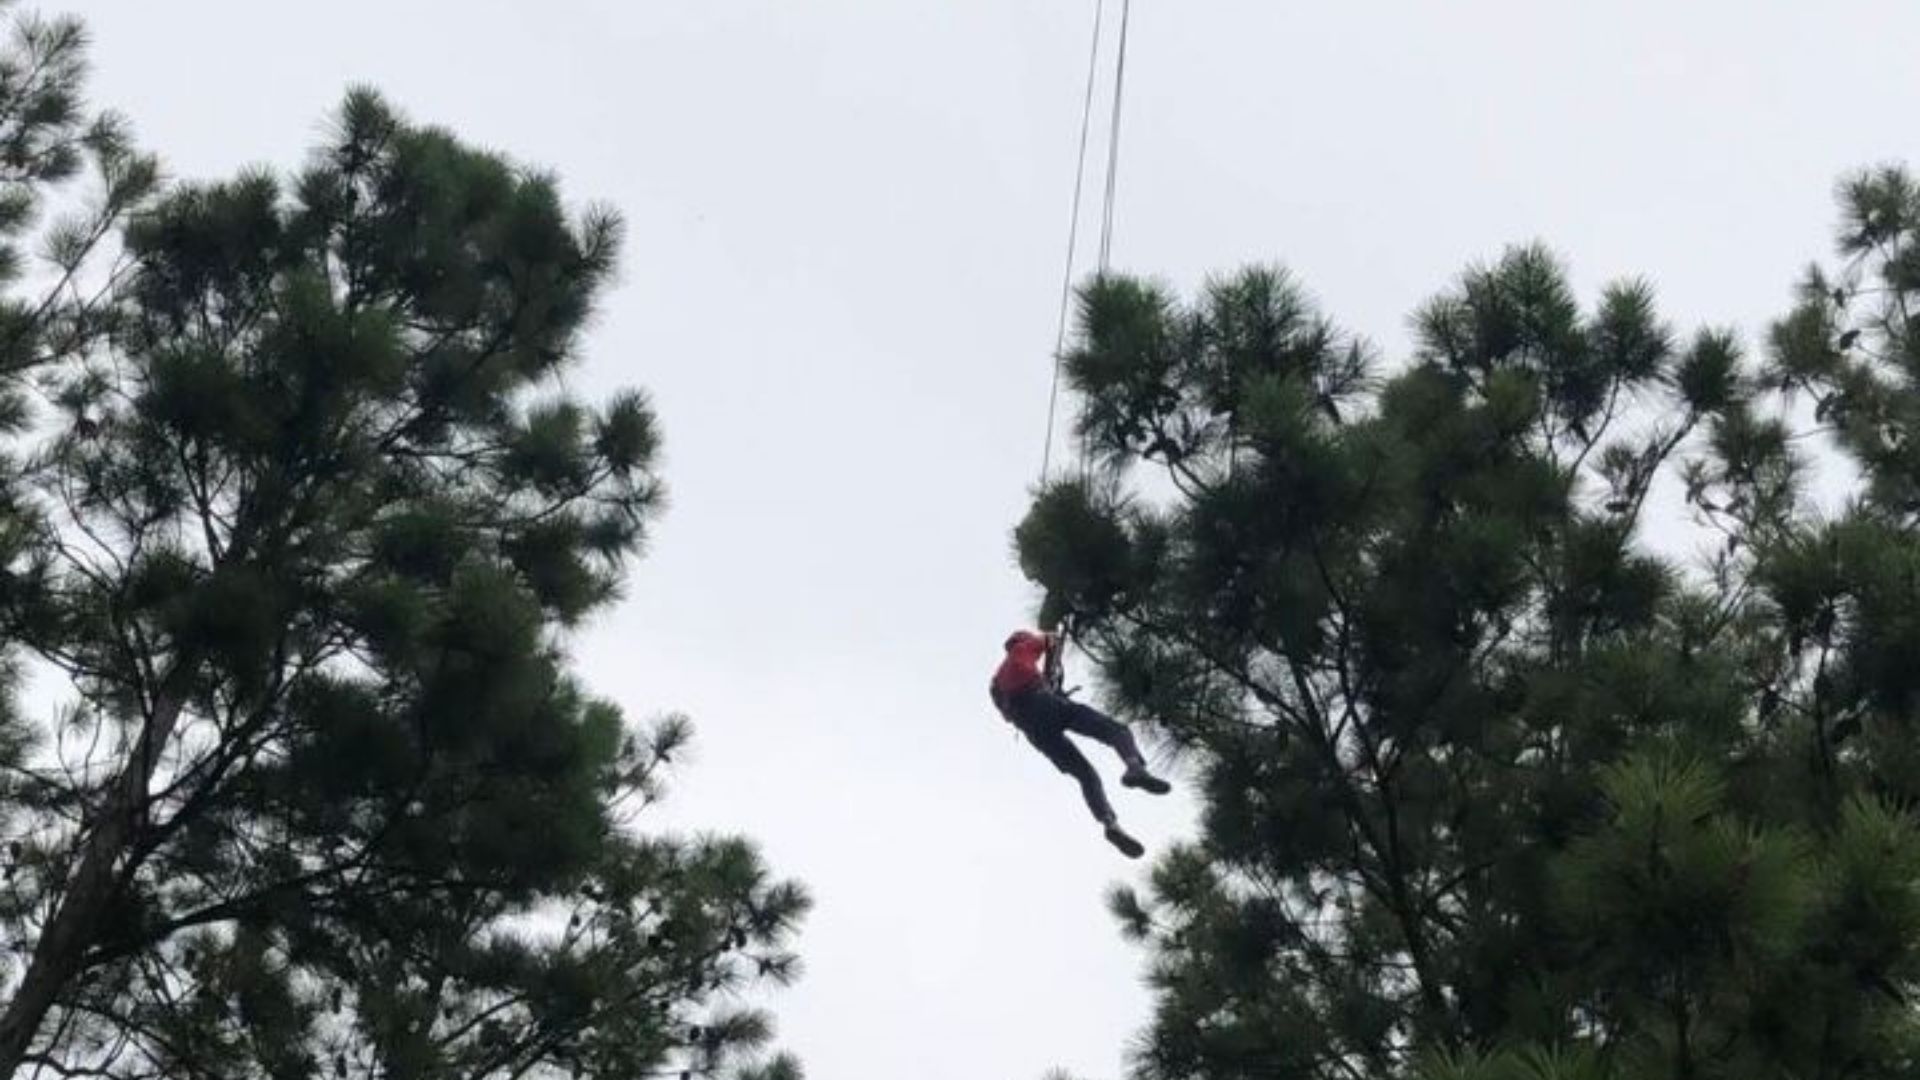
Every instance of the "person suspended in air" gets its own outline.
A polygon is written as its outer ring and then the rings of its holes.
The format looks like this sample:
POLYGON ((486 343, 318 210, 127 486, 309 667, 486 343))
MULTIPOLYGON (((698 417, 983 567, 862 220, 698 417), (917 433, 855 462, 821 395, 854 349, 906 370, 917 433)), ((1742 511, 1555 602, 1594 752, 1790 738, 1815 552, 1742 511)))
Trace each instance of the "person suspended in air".
POLYGON ((1172 785, 1151 773, 1128 727, 1099 711, 1072 699, 1058 687, 1059 636, 1022 629, 1014 632, 1003 642, 1005 656, 990 681, 990 696, 999 713, 1060 771, 1078 781, 1086 804, 1103 829, 1107 840, 1131 859, 1143 854, 1144 846, 1121 828, 1096 769, 1068 737, 1069 733, 1085 736, 1113 748, 1126 766, 1121 785, 1165 795, 1172 785))

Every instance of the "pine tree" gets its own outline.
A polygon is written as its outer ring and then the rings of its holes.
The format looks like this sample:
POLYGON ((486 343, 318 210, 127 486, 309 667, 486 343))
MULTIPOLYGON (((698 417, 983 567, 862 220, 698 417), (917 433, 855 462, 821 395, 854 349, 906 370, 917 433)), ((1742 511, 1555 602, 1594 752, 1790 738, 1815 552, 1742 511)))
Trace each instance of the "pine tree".
POLYGON ((0 620, 11 655, 66 697, 56 716, 19 704, 0 716, 0 826, 8 836, 0 918, 5 943, 0 1077, 31 1069, 110 1078, 643 1076, 647 1074, 798 1076, 790 1059, 752 1064, 770 1026, 737 992, 795 972, 787 942, 808 901, 740 839, 649 836, 636 828, 688 730, 677 717, 638 729, 569 670, 564 634, 610 604, 660 502, 654 414, 638 392, 591 406, 558 390, 617 258, 619 221, 607 210, 569 215, 552 180, 400 117, 371 92, 353 92, 304 171, 155 190, 153 164, 78 120, 79 29, 25 20, 0 72, 0 168, 11 208, 94 152, 107 183, 86 228, 54 227, 45 246, 63 280, 48 304, 7 304, 10 443, 0 506, 0 620))
POLYGON ((1156 1012, 1134 1064, 1150 1080, 1311 1077, 1910 1077, 1920 1038, 1908 999, 1920 977, 1920 770, 1913 769, 1920 702, 1920 396, 1920 184, 1886 169, 1843 185, 1842 271, 1814 272, 1755 360, 1728 330, 1683 337, 1661 320, 1646 284, 1624 281, 1583 306, 1550 253, 1528 246, 1469 272, 1415 315, 1416 354, 1389 373, 1369 346, 1334 326, 1283 271, 1259 267, 1212 281, 1189 303, 1153 282, 1108 276, 1083 290, 1079 340, 1065 366, 1084 403, 1077 432, 1096 467, 1041 490, 1016 537, 1025 572, 1047 590, 1043 621, 1068 616, 1112 703, 1193 763, 1203 808, 1199 839, 1160 858, 1144 893, 1118 888, 1110 903, 1125 932, 1149 947, 1156 1012), (1839 517, 1823 518, 1807 480, 1814 454, 1843 455, 1860 477, 1839 517), (1712 543, 1703 557, 1654 549, 1646 529, 1655 514, 1685 514, 1712 543))

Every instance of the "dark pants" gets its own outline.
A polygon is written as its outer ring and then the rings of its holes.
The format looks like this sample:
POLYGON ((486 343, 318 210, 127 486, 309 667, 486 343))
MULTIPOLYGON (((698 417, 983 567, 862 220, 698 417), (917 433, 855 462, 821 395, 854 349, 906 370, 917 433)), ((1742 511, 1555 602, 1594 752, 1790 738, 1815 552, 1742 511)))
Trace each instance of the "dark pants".
POLYGON ((1095 768, 1067 736, 1069 732, 1088 737, 1111 747, 1129 767, 1144 767, 1144 761, 1134 739, 1127 727, 1093 708, 1044 689, 1034 689, 1007 697, 1002 710, 1031 744, 1061 771, 1073 777, 1080 785, 1085 802, 1097 820, 1103 823, 1113 822, 1115 816, 1095 768))

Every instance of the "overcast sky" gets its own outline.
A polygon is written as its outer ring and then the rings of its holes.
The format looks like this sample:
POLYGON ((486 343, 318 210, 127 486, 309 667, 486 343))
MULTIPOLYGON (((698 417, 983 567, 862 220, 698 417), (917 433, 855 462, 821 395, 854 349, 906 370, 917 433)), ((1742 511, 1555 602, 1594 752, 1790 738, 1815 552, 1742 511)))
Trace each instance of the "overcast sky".
MULTIPOLYGON (((687 710, 701 739, 671 803, 675 826, 746 832, 820 901, 801 942, 808 975, 774 1002, 783 1040, 820 1080, 1036 1080, 1050 1065, 1117 1079, 1125 1043, 1149 1016, 1139 957, 1120 941, 1100 902, 1107 885, 1142 874, 1101 842, 1073 788, 993 716, 982 689, 1003 635, 1032 611, 1008 544, 1039 463, 1091 0, 633 0, 622 2, 68 0, 96 35, 95 98, 127 113, 177 177, 218 178, 246 165, 296 166, 349 83, 374 84, 411 115, 559 173, 570 198, 614 204, 631 222, 624 276, 571 383, 588 394, 636 384, 652 392, 664 420, 672 506, 623 606, 579 642, 584 677, 636 716, 687 710)), ((1565 253, 1587 295, 1609 277, 1647 275, 1676 326, 1735 325, 1754 338, 1808 260, 1826 256, 1838 173, 1920 151, 1919 3, 1674 2, 1138 0, 1133 17, 1115 263, 1186 287, 1252 259, 1290 265, 1341 322, 1403 357, 1407 313, 1467 263, 1536 237, 1565 253)), ((1186 804, 1119 792, 1120 813, 1155 848, 1192 829, 1186 804)))

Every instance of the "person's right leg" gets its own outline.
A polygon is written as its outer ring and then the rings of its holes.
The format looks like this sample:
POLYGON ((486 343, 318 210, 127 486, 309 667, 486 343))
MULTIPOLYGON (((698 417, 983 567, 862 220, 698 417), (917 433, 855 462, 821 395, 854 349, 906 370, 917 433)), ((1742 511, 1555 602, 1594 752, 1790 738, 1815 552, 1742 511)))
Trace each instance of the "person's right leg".
POLYGON ((1105 795, 1102 782, 1092 764, 1058 729, 1036 728, 1022 728, 1026 739, 1060 771, 1074 778, 1080 786, 1084 801, 1095 818, 1104 824, 1114 819, 1115 814, 1105 795))

